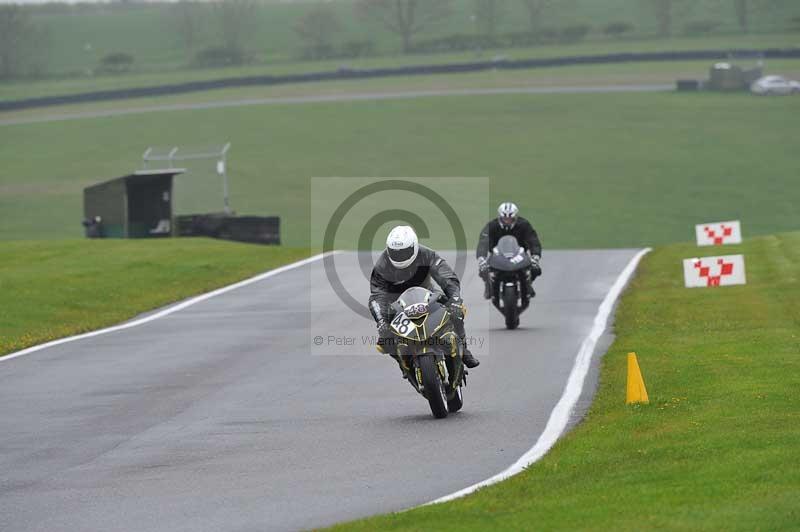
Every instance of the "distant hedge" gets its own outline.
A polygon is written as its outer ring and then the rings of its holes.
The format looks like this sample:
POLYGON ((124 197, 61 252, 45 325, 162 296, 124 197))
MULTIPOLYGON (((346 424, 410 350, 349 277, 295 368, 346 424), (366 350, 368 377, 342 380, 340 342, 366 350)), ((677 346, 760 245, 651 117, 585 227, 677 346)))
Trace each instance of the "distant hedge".
POLYGON ((354 59, 372 56, 375 52, 375 45, 373 41, 367 40, 362 41, 349 41, 339 45, 325 45, 307 46, 302 48, 299 59, 303 60, 318 60, 341 59, 354 59))
POLYGON ((603 29, 603 33, 610 36, 620 36, 626 33, 632 32, 635 28, 633 24, 626 22, 613 22, 606 25, 603 29))
POLYGON ((203 67, 220 67, 241 65, 246 62, 247 57, 244 51, 237 47, 210 47, 199 51, 195 56, 192 66, 203 67))
POLYGON ((125 73, 130 71, 134 62, 134 57, 130 54, 122 52, 116 52, 104 56, 100 61, 99 71, 105 73, 125 73))
POLYGON ((429 54, 455 52, 496 48, 526 47, 536 45, 574 43, 584 40, 591 30, 591 26, 583 24, 557 28, 553 27, 540 29, 536 32, 514 32, 491 36, 484 34, 455 34, 437 38, 420 41, 412 45, 410 53, 419 54, 429 54))
POLYGON ((687 24, 684 29, 684 33, 691 36, 700 35, 712 32, 720 26, 719 22, 711 20, 701 20, 699 21, 694 21, 687 24))

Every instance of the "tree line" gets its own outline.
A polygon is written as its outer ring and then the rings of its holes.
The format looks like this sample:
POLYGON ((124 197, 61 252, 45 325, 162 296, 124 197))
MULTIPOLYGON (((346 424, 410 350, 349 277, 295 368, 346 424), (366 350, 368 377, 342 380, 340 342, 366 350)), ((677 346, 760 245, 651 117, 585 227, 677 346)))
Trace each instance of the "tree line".
MULTIPOLYGON (((183 46, 194 53, 194 61, 197 66, 219 66, 244 63, 248 60, 246 45, 259 30, 257 14, 258 4, 256 0, 217 0, 209 3, 190 0, 180 0, 170 6, 168 20, 183 46), (203 28, 212 24, 219 44, 195 52, 203 28)), ((483 37, 479 42, 492 46, 502 42, 512 45, 526 45, 547 42, 549 18, 558 12, 572 8, 576 0, 472 0, 474 29, 469 35, 483 37), (512 1, 523 7, 527 17, 528 35, 509 35, 504 39, 498 39, 499 29, 508 17, 512 1)), ((45 71, 50 40, 47 31, 33 20, 31 9, 13 4, 0 5, 0 80, 41 75, 45 71)), ((453 0, 353 0, 354 17, 361 21, 371 21, 396 36, 401 52, 407 53, 426 48, 415 44, 420 34, 453 16, 453 0)), ((298 19, 293 28, 310 58, 330 58, 330 51, 344 28, 338 17, 339 11, 329 2, 312 4, 298 19)), ((674 34, 674 22, 678 15, 685 15, 697 3, 692 0, 642 0, 656 23, 659 36, 668 37, 674 34)), ((754 12, 779 6, 784 0, 706 0, 715 3, 721 8, 732 9, 741 32, 749 32, 754 12)), ((103 58, 100 68, 112 72, 120 72, 129 69, 134 59, 128 53, 116 52, 103 58)), ((474 41, 461 35, 439 38, 439 43, 427 43, 432 50, 451 45, 457 50, 474 41)), ((371 51, 371 42, 349 41, 341 52, 343 56, 357 56, 371 51)), ((609 24, 603 31, 610 35, 620 35, 633 27, 625 21, 609 24)), ((562 29, 563 37, 567 43, 570 35, 579 37, 588 31, 588 25, 562 29)), ((700 20, 696 29, 700 32, 711 23, 700 20)))
MULTIPOLYGON (((453 15, 453 0, 356 0, 354 6, 357 16, 379 22, 384 29, 399 37, 401 51, 408 54, 414 50, 413 41, 418 34, 453 15)), ((502 21, 508 16, 509 4, 513 1, 521 2, 527 14, 528 32, 533 38, 520 40, 526 44, 547 41, 545 33, 554 29, 545 27, 550 16, 558 10, 566 10, 574 7, 575 0, 474 0, 472 17, 478 34, 488 38, 480 42, 494 42, 502 21)), ((301 19, 295 29, 299 36, 308 43, 313 50, 332 46, 334 35, 342 30, 335 10, 330 4, 322 3, 311 8, 301 19)), ((685 16, 697 4, 696 0, 643 0, 656 20, 659 37, 670 37, 674 34, 673 23, 677 12, 685 16)), ((734 10, 737 22, 741 31, 749 33, 751 15, 758 10, 764 10, 779 6, 784 0, 708 0, 721 9, 727 5, 734 10)), ((604 33, 611 35, 620 34, 632 29, 632 25, 626 21, 607 24, 604 33)), ((713 29, 714 21, 698 21, 686 29, 690 33, 700 33, 713 29)), ((572 26, 579 34, 582 28, 588 30, 588 26, 572 26)))

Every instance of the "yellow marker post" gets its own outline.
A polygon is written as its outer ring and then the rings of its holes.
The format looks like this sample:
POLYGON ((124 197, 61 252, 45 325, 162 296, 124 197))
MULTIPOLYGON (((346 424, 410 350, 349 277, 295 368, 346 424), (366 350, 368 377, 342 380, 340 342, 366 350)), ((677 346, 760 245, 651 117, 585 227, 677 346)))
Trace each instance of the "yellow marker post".
POLYGON ((649 399, 643 378, 638 363, 636 354, 633 352, 628 353, 627 363, 627 395, 626 404, 641 403, 649 403, 649 399))

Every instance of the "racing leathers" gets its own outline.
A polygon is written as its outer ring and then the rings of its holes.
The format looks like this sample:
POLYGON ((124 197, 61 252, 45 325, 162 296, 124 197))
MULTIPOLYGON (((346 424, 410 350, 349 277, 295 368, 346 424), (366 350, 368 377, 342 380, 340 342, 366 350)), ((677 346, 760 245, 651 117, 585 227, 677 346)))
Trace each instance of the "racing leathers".
POLYGON ((498 219, 493 219, 486 224, 480 234, 476 252, 476 256, 479 262, 479 272, 486 285, 485 298, 491 298, 491 287, 489 281, 489 274, 486 259, 497 244, 501 237, 508 235, 514 236, 518 242, 528 253, 532 259, 530 268, 526 274, 531 298, 535 295, 532 285, 533 280, 542 273, 539 261, 542 251, 541 244, 537 233, 529 221, 519 215, 512 227, 501 224, 498 219))
POLYGON ((463 362, 468 367, 476 367, 479 363, 467 348, 464 321, 464 307, 460 292, 460 282, 456 274, 444 259, 432 249, 420 245, 418 254, 411 265, 401 269, 396 267, 391 263, 385 250, 378 258, 371 274, 370 287, 371 292, 368 304, 369 309, 377 324, 379 335, 379 344, 384 351, 396 358, 396 346, 389 325, 392 318, 390 305, 406 290, 413 287, 423 287, 435 293, 443 294, 453 318, 454 331, 464 346, 463 362))

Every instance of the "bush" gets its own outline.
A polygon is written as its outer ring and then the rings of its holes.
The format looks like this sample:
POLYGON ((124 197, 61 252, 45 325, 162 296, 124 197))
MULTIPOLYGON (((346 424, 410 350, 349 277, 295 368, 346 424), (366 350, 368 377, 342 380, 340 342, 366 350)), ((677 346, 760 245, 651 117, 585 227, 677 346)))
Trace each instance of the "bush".
POLYGON ((416 42, 408 52, 418 54, 425 54, 459 52, 497 48, 526 47, 543 44, 566 43, 572 43, 584 40, 592 28, 588 25, 576 25, 562 28, 542 28, 535 33, 529 32, 516 32, 506 33, 495 37, 484 34, 457 34, 416 42))
POLYGON ((366 57, 374 54, 374 42, 368 40, 366 41, 348 41, 340 46, 336 46, 325 44, 307 46, 301 49, 299 59, 306 61, 340 59, 350 59, 366 57))
POLYGON ((134 62, 134 57, 128 53, 116 52, 107 55, 102 58, 100 62, 99 72, 112 73, 122 73, 129 72, 134 62))
POLYGON ((715 21, 707 20, 703 20, 699 21, 694 21, 687 24, 684 29, 684 33, 687 35, 700 35, 708 33, 719 27, 720 23, 715 21))
POLYGON ((625 22, 613 22, 606 25, 603 29, 603 33, 609 36, 620 36, 626 33, 632 32, 635 28, 631 23, 625 22))
POLYGON ((495 39, 487 35, 467 34, 455 34, 448 36, 418 42, 412 46, 410 52, 420 54, 450 52, 466 51, 480 49, 497 47, 500 43, 495 39))
POLYGON ((301 54, 300 60, 312 61, 332 59, 337 56, 336 52, 333 46, 328 44, 319 44, 317 45, 310 45, 303 48, 301 54))
POLYGON ((583 41, 592 28, 588 25, 576 25, 574 26, 569 26, 564 28, 560 31, 559 38, 560 42, 565 43, 573 43, 583 41))
POLYGON ((375 50, 374 42, 369 40, 363 41, 348 41, 343 44, 340 49, 340 56, 343 58, 357 58, 370 56, 374 54, 374 48, 375 50))
POLYGON ((558 42, 560 35, 561 31, 556 28, 545 27, 537 31, 535 35, 537 44, 546 44, 558 42))
POLYGON ((197 53, 194 60, 194 65, 200 67, 221 67, 245 64, 246 56, 243 50, 237 47, 210 47, 202 50, 197 53))
POLYGON ((536 35, 530 32, 514 32, 510 33, 507 33, 500 36, 500 40, 504 46, 513 47, 525 47, 534 45, 539 43, 538 42, 536 35))

